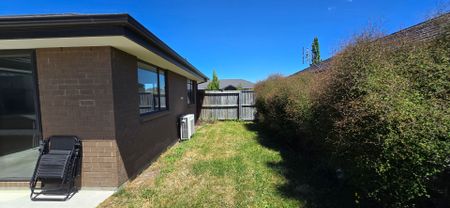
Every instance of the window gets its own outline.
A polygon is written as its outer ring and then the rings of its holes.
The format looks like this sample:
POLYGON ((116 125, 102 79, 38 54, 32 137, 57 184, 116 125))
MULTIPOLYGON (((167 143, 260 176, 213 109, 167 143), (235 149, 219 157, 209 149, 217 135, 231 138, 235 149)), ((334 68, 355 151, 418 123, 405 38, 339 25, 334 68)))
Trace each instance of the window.
POLYGON ((194 85, 194 81, 190 80, 187 80, 187 99, 188 97, 187 102, 189 104, 195 104, 195 96, 194 85))
POLYGON ((39 146, 41 133, 40 126, 39 111, 37 107, 38 102, 37 95, 36 78, 34 62, 34 56, 32 51, 0 51, 0 168, 0 180, 29 180, 33 174, 33 168, 38 156, 37 146, 39 146))
POLYGON ((139 99, 139 110, 141 115, 159 111, 166 110, 167 108, 167 101, 166 96, 167 92, 166 77, 165 71, 140 63, 138 65, 138 85, 139 99))

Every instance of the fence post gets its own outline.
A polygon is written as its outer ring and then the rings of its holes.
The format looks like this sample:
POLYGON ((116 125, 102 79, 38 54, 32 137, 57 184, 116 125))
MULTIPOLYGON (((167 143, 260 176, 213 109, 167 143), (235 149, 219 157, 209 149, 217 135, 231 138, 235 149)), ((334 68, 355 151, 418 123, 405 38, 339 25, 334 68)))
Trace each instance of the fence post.
POLYGON ((242 104, 242 90, 240 90, 238 94, 238 120, 241 120, 242 104))

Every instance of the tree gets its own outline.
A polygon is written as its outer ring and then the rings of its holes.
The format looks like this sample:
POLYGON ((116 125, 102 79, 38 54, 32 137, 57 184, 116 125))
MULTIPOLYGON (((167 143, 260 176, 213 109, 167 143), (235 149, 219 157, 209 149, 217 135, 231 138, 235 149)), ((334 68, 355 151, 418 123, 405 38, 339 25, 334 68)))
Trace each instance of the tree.
POLYGON ((236 89, 237 90, 244 90, 244 88, 242 84, 243 83, 239 83, 236 89))
POLYGON ((311 65, 316 65, 320 63, 321 62, 320 55, 320 51, 318 39, 316 36, 313 41, 311 50, 312 54, 312 61, 311 65))
POLYGON ((213 70, 213 76, 212 81, 208 84, 207 89, 210 90, 220 90, 220 88, 219 84, 220 84, 217 74, 215 70, 213 70))

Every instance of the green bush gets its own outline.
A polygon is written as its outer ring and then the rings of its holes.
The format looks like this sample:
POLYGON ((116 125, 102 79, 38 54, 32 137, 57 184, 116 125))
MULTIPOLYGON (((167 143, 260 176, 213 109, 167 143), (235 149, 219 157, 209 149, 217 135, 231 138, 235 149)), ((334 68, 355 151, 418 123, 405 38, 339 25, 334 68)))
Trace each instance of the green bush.
POLYGON ((300 140, 297 136, 301 135, 303 136, 309 134, 310 110, 312 104, 310 99, 311 85, 314 75, 309 73, 304 73, 302 76, 284 77, 277 75, 272 75, 266 80, 258 83, 255 87, 257 94, 256 104, 257 108, 259 122, 278 134, 279 138, 284 138, 286 142, 299 146, 300 140))
POLYGON ((330 81, 322 95, 318 99, 318 104, 314 110, 324 123, 333 125, 325 126, 327 134, 324 139, 326 145, 333 148, 333 159, 350 174, 351 182, 360 188, 363 195, 384 205, 394 207, 411 205, 420 197, 427 196, 428 186, 433 176, 443 171, 448 163, 450 152, 450 112, 448 96, 450 92, 450 69, 448 40, 440 40, 433 43, 395 43, 396 48, 382 41, 375 41, 370 38, 362 37, 345 49, 334 58, 330 74, 330 81))
POLYGON ((384 207, 411 207, 427 198, 435 187, 431 185, 434 177, 440 175, 450 166, 450 38, 449 33, 431 42, 422 43, 400 42, 384 42, 371 35, 363 35, 347 46, 334 57, 326 73, 317 74, 303 73, 298 76, 285 78, 277 76, 257 84, 257 105, 260 121, 273 131, 293 137, 287 141, 294 141, 305 149, 310 145, 320 149, 322 161, 332 161, 331 167, 343 169, 346 177, 357 190, 363 201, 373 201, 384 207))

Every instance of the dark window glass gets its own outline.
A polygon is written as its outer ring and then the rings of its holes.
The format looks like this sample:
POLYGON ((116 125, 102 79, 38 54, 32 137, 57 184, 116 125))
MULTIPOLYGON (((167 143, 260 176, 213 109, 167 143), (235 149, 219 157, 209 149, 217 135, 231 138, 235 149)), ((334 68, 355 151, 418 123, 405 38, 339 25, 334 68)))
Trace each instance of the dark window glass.
POLYGON ((145 114, 158 111, 167 109, 166 92, 166 88, 165 71, 154 68, 143 64, 139 64, 138 73, 138 80, 139 104, 139 108, 140 114, 145 114))
POLYGON ((195 104, 195 96, 194 85, 194 81, 190 80, 187 80, 187 98, 188 96, 187 103, 190 104, 195 104))
POLYGON ((35 114, 34 90, 31 61, 30 57, 25 56, 23 57, 7 56, 5 57, 0 57, 0 129, 34 129, 36 117, 35 114))

